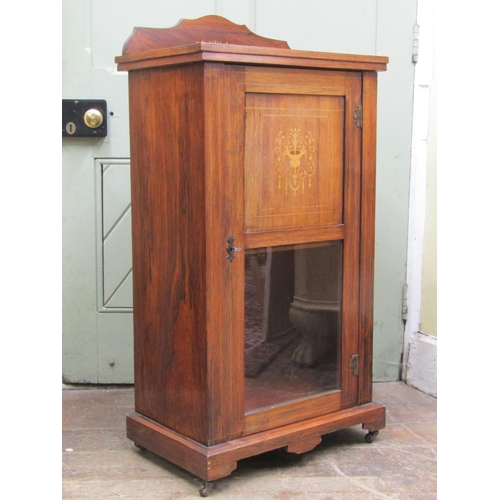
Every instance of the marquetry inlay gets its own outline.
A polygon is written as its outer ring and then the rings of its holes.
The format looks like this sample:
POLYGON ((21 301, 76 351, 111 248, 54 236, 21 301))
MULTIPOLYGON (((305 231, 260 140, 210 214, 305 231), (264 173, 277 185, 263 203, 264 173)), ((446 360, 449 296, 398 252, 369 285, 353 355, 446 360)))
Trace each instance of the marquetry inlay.
POLYGON ((282 188, 282 179, 284 180, 286 195, 290 190, 295 196, 299 190, 304 194, 305 184, 305 179, 308 179, 307 187, 311 187, 311 179, 315 172, 314 155, 316 151, 314 143, 315 141, 310 131, 303 135, 300 128, 294 128, 289 130, 288 135, 280 132, 275 141, 277 145, 275 149, 276 157, 276 162, 274 168, 275 174, 279 181, 278 188, 282 188))
POLYGON ((245 228, 247 233, 283 229, 294 229, 341 224, 342 219, 343 195, 342 189, 344 166, 344 98, 336 96, 324 95, 320 96, 249 92, 246 96, 245 157, 245 228))

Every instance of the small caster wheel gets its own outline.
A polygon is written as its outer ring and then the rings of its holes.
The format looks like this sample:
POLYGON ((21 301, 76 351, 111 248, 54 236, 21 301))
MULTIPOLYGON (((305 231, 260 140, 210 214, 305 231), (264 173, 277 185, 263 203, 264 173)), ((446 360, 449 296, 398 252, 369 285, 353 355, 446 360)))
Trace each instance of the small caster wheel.
POLYGON ((142 451, 146 451, 146 448, 145 448, 137 443, 134 442, 134 444, 138 449, 142 451))
POLYGON ((200 485, 199 492, 200 496, 204 497, 208 497, 209 496, 211 491, 212 491, 213 484, 210 482, 203 481, 201 487, 200 485))
POLYGON ((368 432, 365 436, 365 441, 368 443, 372 443, 376 436, 377 436, 379 432, 377 429, 376 431, 372 431, 368 432))

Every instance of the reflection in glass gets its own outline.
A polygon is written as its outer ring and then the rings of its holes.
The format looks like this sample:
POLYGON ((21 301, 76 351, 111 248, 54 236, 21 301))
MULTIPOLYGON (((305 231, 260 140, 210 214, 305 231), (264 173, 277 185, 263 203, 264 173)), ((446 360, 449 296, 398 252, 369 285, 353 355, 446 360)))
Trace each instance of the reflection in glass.
POLYGON ((316 394, 340 389, 341 303, 342 281, 342 241, 245 250, 245 409, 249 411, 294 400, 316 394))

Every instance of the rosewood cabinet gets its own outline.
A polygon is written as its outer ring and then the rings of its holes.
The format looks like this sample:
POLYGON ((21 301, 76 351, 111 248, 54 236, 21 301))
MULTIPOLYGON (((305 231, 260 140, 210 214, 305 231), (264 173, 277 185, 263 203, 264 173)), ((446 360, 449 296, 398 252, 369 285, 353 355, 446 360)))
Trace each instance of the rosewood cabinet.
POLYGON ((362 423, 369 441, 385 424, 385 407, 372 401, 372 329, 377 71, 385 70, 388 58, 291 50, 285 42, 263 38, 218 16, 183 21, 169 29, 136 28, 117 59, 118 69, 129 71, 134 300, 135 412, 127 416, 127 435, 138 445, 163 457, 208 482, 229 475, 242 458, 283 447, 294 454, 309 451, 321 442, 321 435, 362 423))

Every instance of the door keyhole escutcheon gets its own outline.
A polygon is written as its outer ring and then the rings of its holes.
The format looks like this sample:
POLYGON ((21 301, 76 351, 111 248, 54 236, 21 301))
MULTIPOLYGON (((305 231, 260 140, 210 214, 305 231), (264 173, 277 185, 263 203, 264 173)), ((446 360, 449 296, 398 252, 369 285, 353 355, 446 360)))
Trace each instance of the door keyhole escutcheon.
POLYGON ((228 241, 227 239, 228 245, 226 249, 228 256, 227 258, 231 263, 234 259, 234 253, 236 252, 240 252, 242 248, 235 247, 234 244, 234 238, 233 236, 229 236, 228 241))

